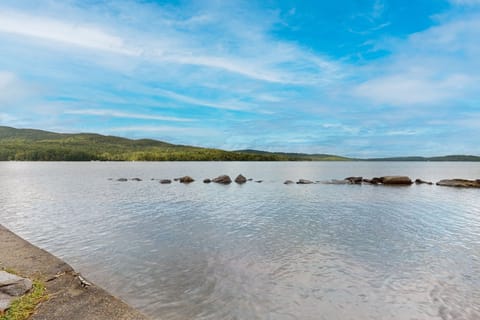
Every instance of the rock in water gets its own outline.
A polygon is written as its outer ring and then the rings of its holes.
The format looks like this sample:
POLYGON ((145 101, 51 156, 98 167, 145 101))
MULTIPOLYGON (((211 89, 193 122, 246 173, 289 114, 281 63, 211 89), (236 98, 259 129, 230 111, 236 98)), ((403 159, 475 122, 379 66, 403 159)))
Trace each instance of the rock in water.
POLYGON ((203 183, 211 183, 212 182, 211 179, 207 178, 203 180, 203 183))
POLYGON ((181 183, 185 183, 187 184, 195 181, 194 179, 189 176, 185 176, 180 178, 179 177, 179 182, 181 183))
POLYGON ((299 184, 312 184, 315 182, 305 179, 298 179, 300 180, 296 183, 299 184))
POLYGON ((238 184, 243 184, 247 182, 246 176, 245 178, 242 174, 240 174, 235 178, 235 182, 238 184))
POLYGON ((385 176, 380 178, 381 182, 385 185, 410 185, 413 183, 411 179, 409 177, 405 176, 385 176))
POLYGON ((0 312, 3 312, 10 307, 12 300, 19 296, 23 295, 29 291, 32 287, 32 281, 28 279, 17 276, 4 271, 0 271, 0 312))
POLYGON ((363 179, 363 177, 348 177, 343 180, 347 180, 350 184, 361 184, 363 179))
POLYGON ((436 183, 437 185, 442 186, 454 187, 467 188, 480 188, 480 180, 476 180, 456 179, 445 179, 436 183))
POLYGON ((138 178, 132 178, 131 181, 142 181, 142 179, 138 178))
POLYGON ((162 179, 161 181, 160 179, 160 184, 169 184, 173 182, 169 179, 162 179))
POLYGON ((228 175, 222 175, 218 177, 213 179, 212 181, 216 183, 223 184, 229 184, 233 181, 231 179, 228 175))
POLYGON ((129 180, 126 178, 120 178, 116 180, 120 182, 125 182, 129 180))
POLYGON ((415 182, 415 184, 426 184, 431 185, 434 183, 426 181, 425 181, 421 179, 416 179, 415 182))
POLYGON ((295 183, 291 180, 287 180, 283 183, 287 185, 293 184, 295 183))

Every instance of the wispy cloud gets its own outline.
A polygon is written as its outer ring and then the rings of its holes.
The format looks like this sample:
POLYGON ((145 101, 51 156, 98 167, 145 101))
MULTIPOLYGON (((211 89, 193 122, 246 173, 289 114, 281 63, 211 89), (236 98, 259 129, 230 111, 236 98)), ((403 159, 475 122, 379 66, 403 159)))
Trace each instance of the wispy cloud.
POLYGON ((191 122, 196 120, 194 119, 163 116, 151 114, 143 114, 139 113, 123 112, 114 110, 102 109, 83 109, 79 110, 68 110, 64 111, 64 114, 76 115, 97 116, 104 117, 123 118, 132 119, 155 120, 161 121, 182 122, 191 122))

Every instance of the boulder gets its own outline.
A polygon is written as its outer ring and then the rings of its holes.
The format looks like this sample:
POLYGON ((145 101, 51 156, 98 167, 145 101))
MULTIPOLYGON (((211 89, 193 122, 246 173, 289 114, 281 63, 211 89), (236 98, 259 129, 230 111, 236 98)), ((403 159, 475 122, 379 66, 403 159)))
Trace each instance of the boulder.
POLYGON ((287 185, 293 184, 295 183, 291 180, 287 180, 283 183, 287 185))
POLYGON ((243 184, 247 182, 246 176, 245 178, 242 174, 240 174, 235 178, 235 182, 238 184, 243 184))
POLYGON ((161 179, 160 182, 160 184, 170 184, 173 182, 169 179, 161 179))
POLYGON ((181 183, 185 183, 187 184, 195 181, 194 179, 189 176, 185 176, 178 179, 180 180, 177 180, 181 183))
POLYGON ((126 178, 120 178, 116 180, 120 182, 125 182, 129 180, 126 178))
POLYGON ((211 183, 212 182, 211 179, 207 178, 203 180, 203 183, 211 183))
POLYGON ((258 183, 262 183, 264 181, 262 180, 257 180, 254 182, 258 183))
POLYGON ((230 184, 232 182, 231 178, 227 175, 222 175, 213 179, 212 181, 216 183, 223 184, 230 184))
POLYGON ((480 181, 478 180, 455 179, 445 179, 436 183, 437 185, 442 186, 454 187, 469 188, 480 188, 480 181))
POLYGON ((142 179, 138 178, 133 178, 129 180, 133 181, 142 181, 142 179))
POLYGON ((313 184, 314 182, 310 180, 304 179, 299 179, 299 181, 297 181, 297 184, 313 184))
POLYGON ((348 177, 344 179, 346 180, 351 184, 361 184, 363 180, 363 177, 348 177))
POLYGON ((415 182, 415 184, 426 184, 431 185, 434 183, 426 181, 425 181, 421 179, 416 179, 415 182))
POLYGON ((411 179, 409 177, 405 176, 385 176, 380 178, 382 183, 385 185, 410 185, 413 183, 411 179))
POLYGON ((28 279, 20 277, 4 271, 0 271, 0 313, 4 312, 4 311, 10 307, 12 300, 19 296, 21 296, 28 292, 32 287, 32 281, 28 279))

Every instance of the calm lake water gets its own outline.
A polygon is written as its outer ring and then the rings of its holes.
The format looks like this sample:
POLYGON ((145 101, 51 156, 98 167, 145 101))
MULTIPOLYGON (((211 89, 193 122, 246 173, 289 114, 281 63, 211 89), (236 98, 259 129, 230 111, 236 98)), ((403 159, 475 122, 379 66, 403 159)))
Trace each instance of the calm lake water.
POLYGON ((444 178, 480 178, 480 163, 283 162, 267 163, 245 162, 117 163, 34 163, 2 162, 0 166, 0 223, 26 239, 62 258, 88 278, 156 319, 363 319, 480 319, 480 190, 450 188, 425 185, 401 187, 342 185, 283 185, 283 180, 304 178, 314 180, 341 179, 351 175, 368 177, 397 174, 434 181, 444 178), (227 186, 202 183, 203 178, 227 174, 233 178, 239 173, 264 183, 231 184, 227 186), (188 185, 177 183, 162 185, 150 178, 172 178, 189 174, 198 181, 188 185), (116 182, 108 179, 140 177, 143 181, 116 182))

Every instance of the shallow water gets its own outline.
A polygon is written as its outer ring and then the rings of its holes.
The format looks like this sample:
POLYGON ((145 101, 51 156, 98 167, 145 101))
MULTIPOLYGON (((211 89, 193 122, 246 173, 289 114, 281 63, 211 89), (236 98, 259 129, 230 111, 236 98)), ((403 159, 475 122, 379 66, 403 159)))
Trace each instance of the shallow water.
POLYGON ((0 223, 35 244, 64 259, 88 278, 157 319, 480 319, 480 189, 459 189, 425 185, 406 187, 339 185, 283 185, 283 180, 304 178, 314 180, 341 179, 351 175, 368 177, 397 174, 434 181, 444 178, 480 178, 480 163, 351 162, 255 163, 239 162, 181 163, 34 163, 2 162, 0 166, 0 223), (202 184, 201 179, 226 173, 234 177, 239 173, 264 182, 239 185, 202 184), (188 185, 178 184, 162 185, 150 178, 172 178, 189 174, 198 181, 188 185), (116 182, 107 179, 140 177, 143 181, 116 182))

